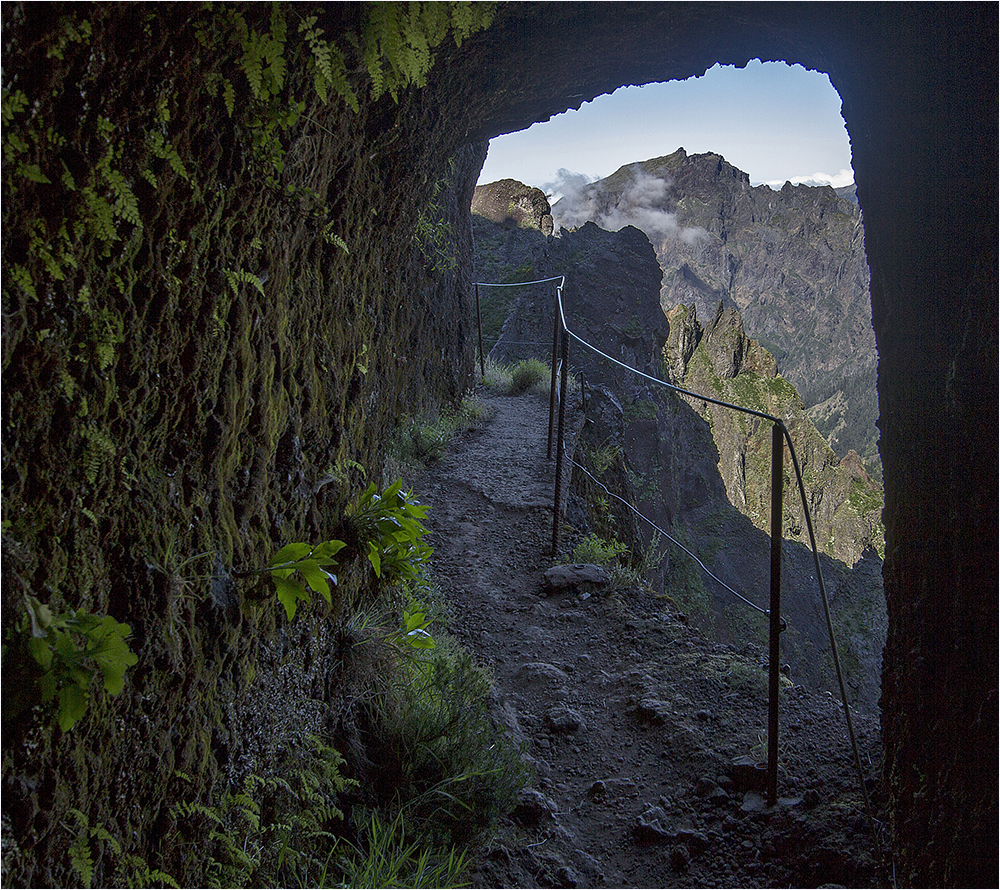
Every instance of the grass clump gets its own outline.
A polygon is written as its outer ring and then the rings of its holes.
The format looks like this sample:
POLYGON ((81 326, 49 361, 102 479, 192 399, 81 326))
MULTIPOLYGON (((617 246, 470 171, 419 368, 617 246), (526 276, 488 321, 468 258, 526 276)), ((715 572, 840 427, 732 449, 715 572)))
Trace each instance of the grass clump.
MULTIPOLYGON (((423 888, 463 886, 462 879, 466 867, 465 852, 458 852, 453 848, 445 852, 422 847, 419 842, 407 839, 407 826, 402 813, 388 821, 373 812, 356 847, 352 847, 353 855, 341 859, 340 864, 343 880, 342 887, 396 887, 423 888)), ((328 886, 323 879, 317 886, 328 886)))
POLYGON ((493 359, 487 359, 485 366, 484 384, 487 389, 497 392, 512 395, 518 395, 531 391, 547 394, 551 379, 551 369, 546 363, 537 359, 531 358, 522 360, 514 364, 503 364, 493 359))
POLYGON ((377 718, 384 733, 380 780, 388 810, 403 813, 406 842, 415 840, 440 851, 469 846, 478 837, 493 830, 500 817, 512 808, 517 794, 528 778, 518 753, 488 713, 490 680, 468 653, 438 633, 433 649, 413 649, 405 660, 403 682, 397 684, 395 695, 380 702, 377 718))
POLYGON ((468 850, 491 836, 500 818, 511 810, 528 777, 517 750, 490 714, 490 677, 442 628, 438 619, 441 613, 433 583, 424 575, 395 586, 366 615, 356 615, 345 647, 367 678, 358 688, 347 722, 349 745, 356 752, 354 776, 359 783, 351 814, 349 839, 337 846, 327 872, 347 886, 461 886, 468 850))
POLYGON ((508 392, 512 395, 519 395, 538 388, 542 384, 551 380, 551 370, 545 363, 535 359, 526 359, 517 363, 511 370, 511 380, 508 392))
POLYGON ((412 418, 400 425, 390 451, 390 459, 401 466, 427 466, 443 458, 455 436, 480 426, 489 418, 488 408, 476 396, 466 396, 455 409, 446 409, 412 418))
POLYGON ((625 544, 616 540, 607 540, 593 533, 583 538, 573 550, 572 558, 574 562, 594 564, 607 569, 611 590, 620 590, 635 587, 643 583, 646 573, 659 562, 657 555, 660 543, 659 536, 655 537, 646 551, 635 557, 631 549, 625 544))

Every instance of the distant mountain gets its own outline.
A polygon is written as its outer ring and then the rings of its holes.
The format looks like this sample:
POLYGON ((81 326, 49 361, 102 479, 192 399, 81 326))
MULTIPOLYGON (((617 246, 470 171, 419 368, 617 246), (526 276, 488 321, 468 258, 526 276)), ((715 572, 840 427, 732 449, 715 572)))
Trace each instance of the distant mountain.
POLYGON ((751 187, 748 175, 717 154, 689 155, 681 148, 670 155, 624 166, 610 176, 564 196, 552 209, 556 224, 569 229, 590 221, 613 231, 630 224, 642 230, 652 242, 663 274, 660 299, 665 311, 678 304, 695 304, 699 318, 712 319, 719 302, 739 309, 749 336, 757 339, 777 360, 780 373, 797 388, 816 425, 839 457, 857 450, 876 479, 881 476, 877 447, 876 345, 871 320, 868 271, 861 217, 851 186, 843 189, 786 184, 779 192, 765 186, 751 187))

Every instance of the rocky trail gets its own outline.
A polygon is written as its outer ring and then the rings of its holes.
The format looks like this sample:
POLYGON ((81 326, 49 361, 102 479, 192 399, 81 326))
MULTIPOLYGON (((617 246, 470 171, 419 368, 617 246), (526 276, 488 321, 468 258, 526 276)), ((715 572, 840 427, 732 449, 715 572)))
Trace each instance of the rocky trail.
MULTIPOLYGON (((542 574, 556 562, 551 555, 551 508, 554 465, 546 459, 547 402, 536 394, 513 397, 485 393, 490 419, 455 442, 445 459, 411 479, 420 500, 429 505, 434 574, 444 596, 451 631, 493 673, 497 716, 521 748, 534 777, 494 842, 477 855, 472 876, 475 886, 505 887, 878 886, 889 882, 872 842, 838 700, 790 683, 781 692, 779 803, 771 809, 731 766, 736 758, 766 759, 766 639, 731 646, 709 642, 691 627, 673 602, 646 590, 545 592, 542 574)), ((857 711, 854 717, 869 789, 876 798, 881 752, 877 717, 857 711)))

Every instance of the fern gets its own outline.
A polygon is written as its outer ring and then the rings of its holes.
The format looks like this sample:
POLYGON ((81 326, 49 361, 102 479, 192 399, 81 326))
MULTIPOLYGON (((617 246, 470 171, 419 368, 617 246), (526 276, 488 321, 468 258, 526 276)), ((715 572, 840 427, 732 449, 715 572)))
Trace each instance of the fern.
POLYGON ((489 26, 495 13, 495 3, 474 4, 463 3, 412 3, 408 4, 384 3, 370 5, 363 31, 363 58, 372 82, 371 93, 374 100, 388 92, 396 102, 400 91, 411 85, 420 87, 426 85, 426 77, 433 64, 433 51, 450 32, 458 45, 473 32, 489 26))
POLYGON ((346 63, 343 53, 335 46, 324 39, 324 30, 316 25, 317 15, 312 15, 302 21, 298 29, 309 46, 313 65, 314 87, 322 102, 326 104, 331 90, 343 99, 356 113, 359 109, 357 97, 347 82, 346 73, 346 63))
POLYGON ((112 439, 105 433, 95 427, 86 426, 81 429, 81 434, 87 443, 83 460, 87 481, 91 484, 95 483, 98 475, 104 466, 115 458, 117 451, 117 447, 112 439))
POLYGON ((322 233, 322 237, 327 243, 338 247, 346 253, 350 253, 347 243, 344 239, 333 231, 333 221, 324 226, 322 233))
POLYGON ((10 276, 13 280, 21 289, 25 294, 33 300, 37 300, 37 293, 30 274, 23 266, 17 265, 13 265, 9 267, 10 276))
POLYGON ((241 270, 235 271, 226 269, 224 273, 235 297, 239 295, 238 283, 243 283, 252 285, 262 296, 265 295, 261 279, 257 276, 241 270))
POLYGON ((80 879, 80 883, 86 890, 90 890, 94 873, 94 863, 92 853, 90 849, 89 838, 88 834, 81 834, 69 848, 70 865, 72 870, 80 879))
POLYGON ((148 134, 148 146, 155 156, 167 162, 172 170, 181 178, 189 181, 189 175, 175 147, 167 141, 161 132, 154 131, 148 134))

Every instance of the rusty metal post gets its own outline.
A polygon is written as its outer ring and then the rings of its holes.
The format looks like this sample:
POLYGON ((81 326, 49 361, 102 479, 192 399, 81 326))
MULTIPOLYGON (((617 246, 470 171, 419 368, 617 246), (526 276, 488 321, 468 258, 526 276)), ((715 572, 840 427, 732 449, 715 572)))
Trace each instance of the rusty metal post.
POLYGON ((480 302, 479 283, 475 283, 475 292, 477 319, 478 336, 481 372, 482 381, 485 383, 485 362, 482 333, 482 326, 480 302))
POLYGON ((771 538, 769 635, 769 688, 767 798, 768 806, 774 806, 777 798, 778 712, 781 619, 780 613, 781 561, 782 535, 783 439, 781 426, 776 422, 772 429, 771 510, 770 532, 771 538))
POLYGON ((565 417, 568 383, 568 348, 569 336, 565 330, 561 330, 561 355, 560 396, 558 418, 557 449, 555 475, 554 509, 553 524, 553 557, 556 557, 558 553, 561 506, 561 488, 563 464, 565 417))
POLYGON ((559 340, 561 329, 561 320, 557 301, 554 307, 553 345, 552 349, 549 416, 549 423, 547 449, 547 459, 552 460, 552 451, 555 411, 556 389, 556 382, 559 348, 559 340))

